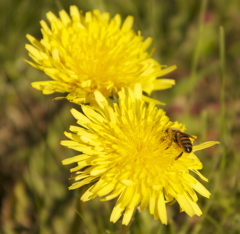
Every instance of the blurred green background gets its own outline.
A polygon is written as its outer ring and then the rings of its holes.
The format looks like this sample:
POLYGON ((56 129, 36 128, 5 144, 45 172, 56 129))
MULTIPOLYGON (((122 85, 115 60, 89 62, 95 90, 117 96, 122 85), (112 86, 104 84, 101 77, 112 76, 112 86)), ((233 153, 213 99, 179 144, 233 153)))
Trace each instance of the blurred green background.
POLYGON ((240 190, 239 177, 240 155, 240 101, 239 97, 240 51, 240 2, 236 0, 223 1, 219 0, 204 1, 170 0, 80 0, 76 1, 50 0, 0 0, 0 109, 0 194, 1 200, 0 233, 22 233, 63 234, 82 233, 86 234, 113 233, 179 233, 240 233, 240 190), (85 12, 95 9, 110 12, 111 16, 120 13, 124 19, 128 15, 133 15, 135 19, 134 28, 141 31, 144 37, 153 37, 154 58, 163 65, 177 65, 178 69, 167 77, 176 79, 176 86, 169 90, 154 93, 153 96, 167 103, 164 108, 173 121, 177 120, 187 125, 187 133, 198 136, 198 142, 209 140, 219 140, 221 144, 197 153, 204 166, 202 173, 209 179, 209 183, 203 183, 212 194, 210 199, 199 197, 199 204, 203 211, 203 216, 190 218, 184 213, 179 213, 178 204, 168 207, 169 226, 162 225, 159 220, 154 221, 148 210, 142 213, 136 212, 131 227, 122 227, 120 222, 113 224, 108 221, 114 202, 101 202, 97 199, 84 203, 80 202, 79 198, 86 188, 68 192, 67 186, 71 185, 69 167, 63 166, 60 161, 76 153, 59 145, 60 140, 65 139, 63 133, 75 121, 68 110, 76 106, 64 100, 52 101, 56 95, 45 96, 31 87, 30 82, 47 79, 46 75, 27 64, 23 59, 29 59, 24 47, 27 42, 25 35, 29 33, 40 40, 41 36, 39 20, 45 19, 46 12, 51 11, 57 14, 59 10, 64 9, 69 12, 69 5, 76 5, 85 12))

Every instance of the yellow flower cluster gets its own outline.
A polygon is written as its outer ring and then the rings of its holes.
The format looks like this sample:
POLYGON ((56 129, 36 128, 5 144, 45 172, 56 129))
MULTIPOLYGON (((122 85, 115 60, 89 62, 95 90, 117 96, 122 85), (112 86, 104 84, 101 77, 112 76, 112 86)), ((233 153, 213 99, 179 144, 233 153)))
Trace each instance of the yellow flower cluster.
POLYGON ((46 14, 51 26, 50 29, 45 21, 41 21, 43 39, 39 41, 30 35, 26 35, 32 45, 26 45, 29 55, 36 63, 28 62, 33 66, 43 71, 54 80, 48 81, 32 82, 33 87, 40 90, 45 94, 50 94, 56 92, 67 93, 67 99, 76 103, 92 103, 94 97, 93 92, 98 89, 105 97, 111 97, 112 93, 117 91, 124 87, 129 87, 133 88, 136 83, 142 84, 143 91, 150 95, 153 90, 166 89, 171 87, 175 84, 174 80, 168 79, 156 79, 170 72, 176 68, 176 65, 166 68, 150 57, 152 55, 146 51, 151 44, 152 38, 144 40, 140 33, 136 34, 131 28, 133 23, 133 17, 129 16, 122 24, 120 15, 117 15, 111 20, 108 12, 101 14, 97 9, 92 12, 87 12, 85 16, 81 14, 76 6, 70 6, 70 16, 63 10, 59 12, 60 18, 57 18, 51 11, 46 14))
POLYGON ((70 171, 75 173, 75 182, 69 188, 74 189, 91 184, 81 198, 82 201, 88 201, 98 196, 104 201, 118 198, 111 215, 110 220, 115 223, 123 214, 122 224, 128 225, 136 208, 139 207, 141 211, 149 207, 150 213, 154 215, 155 219, 160 219, 162 223, 167 224, 167 217, 166 206, 178 201, 181 210, 191 216, 196 215, 201 215, 201 210, 196 203, 198 199, 196 192, 208 198, 210 193, 190 172, 197 174, 203 180, 208 181, 199 171, 203 167, 195 152, 218 143, 214 141, 197 145, 193 145, 195 138, 184 134, 185 126, 178 122, 171 122, 163 110, 156 107, 157 100, 150 99, 142 93, 150 95, 152 91, 170 88, 175 82, 170 79, 156 79, 174 70, 175 65, 164 69, 158 62, 151 58, 151 53, 146 52, 151 42, 150 38, 143 40, 140 32, 136 34, 132 29, 133 18, 129 16, 122 24, 119 14, 111 19, 108 13, 101 14, 98 10, 82 15, 76 6, 70 6, 70 16, 64 11, 60 11, 59 18, 50 12, 46 14, 51 26, 41 20, 43 39, 39 41, 30 35, 26 35, 32 45, 25 46, 34 62, 28 62, 33 66, 43 71, 53 79, 52 81, 33 82, 33 87, 41 90, 45 95, 56 92, 67 93, 67 100, 80 104, 82 112, 72 109, 72 114, 77 119, 78 126, 70 126, 70 132, 64 133, 69 140, 61 141, 62 145, 80 152, 79 155, 64 160, 63 164, 76 164, 70 171), (108 100, 113 95, 117 101, 113 103, 108 100), (182 144, 183 140, 187 141, 182 144))

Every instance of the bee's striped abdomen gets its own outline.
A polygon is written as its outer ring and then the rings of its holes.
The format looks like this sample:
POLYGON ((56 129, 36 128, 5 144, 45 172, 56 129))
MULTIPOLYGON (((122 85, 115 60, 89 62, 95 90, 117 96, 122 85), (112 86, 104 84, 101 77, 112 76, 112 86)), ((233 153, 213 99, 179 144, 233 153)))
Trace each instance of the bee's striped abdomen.
POLYGON ((181 147, 182 145, 181 149, 182 147, 184 151, 188 153, 192 152, 192 144, 188 136, 183 133, 179 132, 181 133, 178 133, 178 142, 180 145, 181 147))

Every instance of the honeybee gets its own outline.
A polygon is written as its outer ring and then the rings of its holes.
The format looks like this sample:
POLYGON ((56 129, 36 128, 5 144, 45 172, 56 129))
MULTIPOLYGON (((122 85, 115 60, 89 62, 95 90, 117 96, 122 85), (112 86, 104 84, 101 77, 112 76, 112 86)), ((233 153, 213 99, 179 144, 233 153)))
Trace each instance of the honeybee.
POLYGON ((187 153, 191 153, 192 151, 192 143, 190 139, 191 138, 195 139, 196 138, 192 136, 182 132, 180 130, 176 129, 168 129, 165 131, 171 135, 171 140, 174 141, 183 151, 174 159, 176 160, 180 158, 182 156, 183 152, 187 153))

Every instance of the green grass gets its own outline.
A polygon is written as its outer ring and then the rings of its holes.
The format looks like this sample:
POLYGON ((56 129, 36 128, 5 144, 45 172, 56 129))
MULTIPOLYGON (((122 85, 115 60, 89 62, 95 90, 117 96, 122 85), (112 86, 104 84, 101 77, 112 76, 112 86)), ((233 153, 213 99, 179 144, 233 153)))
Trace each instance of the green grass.
POLYGON ((0 233, 33 233, 50 234, 82 233, 86 234, 113 233, 153 234, 170 233, 184 234, 189 233, 238 233, 240 229, 240 193, 239 174, 240 157, 239 153, 240 127, 239 76, 240 72, 239 13, 240 3, 236 0, 223 1, 215 0, 209 1, 121 0, 112 1, 108 0, 74 1, 32 0, 11 0, 0 2, 0 100, 1 104, 0 121, 1 126, 0 137, 0 188, 1 204, 0 233), (69 6, 75 4, 85 12, 94 9, 110 12, 111 16, 120 13, 124 19, 128 15, 133 15, 135 19, 134 28, 141 31, 144 37, 153 37, 154 57, 162 64, 171 65, 176 64, 179 68, 168 77, 176 79, 177 84, 172 89, 154 93, 153 96, 167 103, 164 108, 173 121, 178 120, 188 127, 187 133, 198 136, 199 141, 219 140, 221 144, 197 153, 204 166, 202 172, 210 181, 204 184, 212 194, 210 199, 199 197, 199 204, 203 211, 202 217, 191 217, 179 212, 178 204, 168 207, 169 226, 162 225, 158 220, 154 221, 148 210, 141 213, 136 213, 130 226, 122 227, 120 222, 115 224, 108 222, 114 202, 101 202, 97 199, 82 204, 79 198, 86 188, 75 191, 68 191, 67 187, 71 184, 68 167, 62 166, 61 161, 67 157, 72 156, 76 153, 59 145, 59 141, 64 139, 63 133, 74 121, 69 111, 75 105, 64 101, 52 101, 53 96, 43 96, 41 92, 31 88, 30 82, 46 79, 45 75, 27 64, 24 59, 28 58, 24 45, 28 42, 24 36, 28 33, 41 39, 39 20, 45 19, 45 13, 52 10, 55 14, 63 8, 69 11, 69 6))

